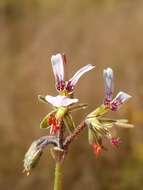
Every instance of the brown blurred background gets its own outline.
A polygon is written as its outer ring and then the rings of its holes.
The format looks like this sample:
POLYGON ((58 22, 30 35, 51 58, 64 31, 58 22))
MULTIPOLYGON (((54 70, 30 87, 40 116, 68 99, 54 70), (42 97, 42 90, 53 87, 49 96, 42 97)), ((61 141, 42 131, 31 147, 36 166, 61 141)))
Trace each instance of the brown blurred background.
POLYGON ((115 73, 116 93, 120 90, 124 90, 134 97, 116 114, 112 113, 109 115, 114 118, 128 118, 131 122, 135 124, 136 128, 132 129, 117 129, 118 133, 122 140, 122 143, 119 149, 114 148, 108 144, 108 151, 103 153, 99 158, 95 158, 87 140, 87 131, 85 130, 80 137, 73 144, 67 157, 64 168, 64 190, 78 190, 82 189, 95 190, 141 190, 143 182, 143 131, 142 127, 143 119, 143 14, 143 0, 69 0, 65 1, 47 0, 0 0, 0 109, 0 190, 51 190, 53 185, 54 167, 54 163, 48 151, 44 154, 39 164, 28 178, 21 172, 23 168, 22 163, 24 155, 32 141, 43 135, 47 134, 47 131, 39 129, 39 122, 46 113, 50 111, 50 107, 37 102, 37 94, 47 94, 56 95, 54 84, 54 79, 51 67, 50 60, 51 55, 60 52, 66 52, 69 63, 67 67, 68 76, 71 77, 77 69, 89 63, 96 64, 96 69, 85 76, 79 81, 76 90, 76 97, 80 98, 81 102, 89 102, 89 108, 85 111, 80 111, 74 115, 76 122, 79 123, 83 116, 101 103, 103 98, 103 87, 102 70, 108 67, 112 67, 115 73))

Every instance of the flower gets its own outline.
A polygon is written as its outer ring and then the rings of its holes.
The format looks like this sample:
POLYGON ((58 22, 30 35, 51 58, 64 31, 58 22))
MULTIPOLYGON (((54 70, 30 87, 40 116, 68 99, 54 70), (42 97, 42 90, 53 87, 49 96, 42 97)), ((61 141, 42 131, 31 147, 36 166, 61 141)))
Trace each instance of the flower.
POLYGON ((54 55, 51 57, 51 61, 54 75, 55 76, 56 88, 59 92, 66 91, 68 93, 72 93, 76 84, 82 75, 91 70, 95 67, 96 66, 94 66, 90 64, 87 65, 78 70, 75 74, 70 80, 66 81, 64 79, 64 63, 66 63, 66 60, 65 55, 63 55, 59 53, 59 54, 54 55))
POLYGON ((113 70, 110 68, 108 68, 103 71, 104 82, 105 96, 104 102, 104 106, 112 110, 113 111, 115 111, 119 109, 121 105, 125 102, 130 98, 132 97, 128 94, 122 91, 121 90, 113 100, 113 96, 114 86, 113 81, 113 70))
POLYGON ((53 96, 47 95, 46 97, 45 95, 45 100, 51 104, 55 107, 61 107, 61 106, 65 107, 78 102, 80 100, 76 99, 73 99, 69 98, 66 96, 56 95, 58 96, 53 96))

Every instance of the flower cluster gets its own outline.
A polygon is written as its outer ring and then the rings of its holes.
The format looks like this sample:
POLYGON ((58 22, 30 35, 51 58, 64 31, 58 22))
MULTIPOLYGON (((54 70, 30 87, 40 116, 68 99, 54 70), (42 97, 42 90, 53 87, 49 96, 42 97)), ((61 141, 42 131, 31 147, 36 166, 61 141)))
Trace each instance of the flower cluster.
POLYGON ((122 104, 126 102, 131 96, 124 92, 120 91, 114 99, 113 98, 114 85, 113 78, 113 70, 110 68, 108 68, 103 71, 105 97, 102 105, 100 106, 87 116, 86 122, 88 126, 89 134, 89 143, 92 144, 95 154, 98 155, 101 151, 103 149, 107 149, 103 146, 102 139, 105 137, 110 140, 111 144, 116 146, 117 147, 119 146, 120 142, 121 142, 119 137, 115 138, 116 137, 112 137, 112 135, 109 129, 113 127, 114 125, 121 126, 129 127, 133 127, 133 125, 127 123, 128 121, 129 120, 117 119, 118 120, 115 119, 103 118, 103 115, 109 111, 116 111, 120 108, 122 104))
POLYGON ((52 67, 55 79, 55 85, 58 95, 56 96, 46 95, 47 96, 38 95, 39 100, 45 103, 50 103, 52 106, 52 111, 46 115, 43 119, 40 124, 40 128, 48 129, 49 135, 43 137, 33 142, 25 156, 24 163, 24 170, 29 174, 30 169, 35 166, 39 159, 44 149, 48 144, 52 144, 54 147, 51 152, 54 159, 59 162, 63 160, 68 150, 68 146, 81 131, 85 128, 89 129, 88 130, 89 143, 92 145, 94 153, 97 155, 101 153, 102 150, 107 150, 103 144, 103 139, 105 138, 109 140, 112 145, 119 146, 120 141, 120 137, 113 137, 110 130, 113 126, 130 127, 134 125, 128 124, 128 120, 124 119, 111 119, 103 117, 103 115, 110 111, 116 111, 120 108, 122 104, 126 102, 131 96, 124 92, 120 91, 114 99, 113 96, 114 87, 113 78, 113 70, 110 68, 108 68, 103 71, 105 95, 104 98, 103 103, 93 111, 87 115, 83 121, 76 127, 71 114, 75 110, 87 108, 87 104, 81 104, 77 98, 74 98, 74 92, 75 86, 82 75, 95 68, 96 67, 90 64, 83 67, 76 72, 74 76, 67 81, 65 78, 64 66, 67 62, 66 58, 64 54, 56 54, 51 57, 52 67))

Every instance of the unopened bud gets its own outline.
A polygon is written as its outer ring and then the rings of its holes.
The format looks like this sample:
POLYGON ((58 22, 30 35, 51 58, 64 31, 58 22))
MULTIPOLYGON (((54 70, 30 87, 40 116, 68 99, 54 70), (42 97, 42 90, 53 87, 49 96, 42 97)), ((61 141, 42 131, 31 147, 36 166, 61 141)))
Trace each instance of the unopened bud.
POLYGON ((29 173, 30 175, 30 170, 35 167, 39 160, 42 154, 42 149, 38 147, 38 142, 36 141, 34 141, 31 145, 29 149, 25 155, 24 160, 24 168, 23 172, 26 172, 28 177, 29 173))

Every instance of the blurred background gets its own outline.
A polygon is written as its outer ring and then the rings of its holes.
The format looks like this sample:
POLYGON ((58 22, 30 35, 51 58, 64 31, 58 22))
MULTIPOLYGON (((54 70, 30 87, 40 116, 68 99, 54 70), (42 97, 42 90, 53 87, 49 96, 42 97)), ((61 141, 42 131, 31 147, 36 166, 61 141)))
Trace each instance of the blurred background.
POLYGON ((24 155, 32 141, 47 133, 47 130, 39 130, 39 121, 52 109, 47 105, 37 102, 37 94, 47 94, 56 95, 52 70, 50 60, 51 55, 60 52, 66 53, 69 64, 67 66, 67 74, 70 78, 78 68, 90 63, 96 64, 96 69, 83 77, 78 83, 75 96, 82 102, 89 103, 89 108, 83 111, 76 112, 73 116, 78 124, 84 117, 85 114, 93 110, 96 106, 100 105, 103 99, 103 83, 102 72, 104 68, 111 67, 114 69, 115 77, 115 94, 120 90, 124 90, 134 97, 117 113, 110 113, 110 117, 115 118, 128 118, 130 122, 137 126, 133 129, 117 129, 117 136, 121 137, 122 143, 118 149, 107 144, 108 150, 96 158, 88 144, 86 129, 72 145, 64 166, 64 189, 73 190, 87 189, 92 190, 141 190, 143 182, 143 130, 142 126, 143 120, 143 14, 143 0, 134 0, 62 0, 58 1, 54 0, 0 0, 0 110, 0 190, 51 190, 53 185, 54 169, 54 163, 47 149, 39 164, 29 177, 22 173, 23 167, 23 159, 24 155))

